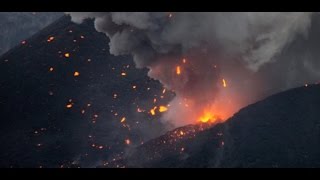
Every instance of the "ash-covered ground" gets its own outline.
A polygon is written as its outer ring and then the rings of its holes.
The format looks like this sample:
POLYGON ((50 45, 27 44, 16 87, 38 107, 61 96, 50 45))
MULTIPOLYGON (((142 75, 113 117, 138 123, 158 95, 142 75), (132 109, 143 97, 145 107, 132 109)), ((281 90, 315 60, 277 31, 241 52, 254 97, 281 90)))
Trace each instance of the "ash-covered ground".
POLYGON ((0 167, 94 167, 123 155, 131 148, 141 144, 148 140, 164 133, 165 127, 159 120, 160 112, 153 117, 148 110, 154 107, 167 104, 174 94, 167 91, 163 93, 162 85, 157 81, 147 78, 147 69, 136 69, 130 57, 116 57, 109 54, 108 39, 104 34, 96 32, 91 20, 79 25, 72 23, 69 17, 65 16, 30 38, 22 40, 20 44, 5 54, 0 59, 1 86, 0 91, 1 124, 0 137, 0 167))

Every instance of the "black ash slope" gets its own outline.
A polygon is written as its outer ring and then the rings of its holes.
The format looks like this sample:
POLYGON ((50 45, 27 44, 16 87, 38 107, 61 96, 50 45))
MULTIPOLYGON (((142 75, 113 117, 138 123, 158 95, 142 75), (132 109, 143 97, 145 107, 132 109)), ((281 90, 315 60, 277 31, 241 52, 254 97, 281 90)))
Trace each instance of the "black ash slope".
MULTIPOLYGON (((145 113, 136 113, 137 106, 146 109, 156 94, 161 94, 162 88, 159 82, 148 79, 146 70, 137 70, 134 66, 132 59, 128 57, 116 57, 109 54, 108 38, 103 34, 95 31, 92 20, 79 25, 72 23, 66 15, 21 44, 0 57, 0 107, 1 111, 0 118, 0 167, 66 167, 71 166, 94 167, 112 159, 119 154, 124 154, 127 149, 162 133, 163 127, 159 121, 145 113), (126 117, 126 126, 120 122, 122 117, 126 117), (74 76, 74 72, 79 72, 80 76, 74 76), (126 138, 130 140, 130 144, 125 143, 126 138), (66 58, 65 53, 69 53, 70 57, 66 58), (121 76, 122 72, 126 72, 126 76, 121 76), (71 108, 67 108, 67 104, 72 104, 71 108), (131 87, 136 86, 136 91, 131 87), (116 99, 113 94, 117 94, 116 99)), ((169 99, 163 98, 162 103, 166 103, 169 99)))

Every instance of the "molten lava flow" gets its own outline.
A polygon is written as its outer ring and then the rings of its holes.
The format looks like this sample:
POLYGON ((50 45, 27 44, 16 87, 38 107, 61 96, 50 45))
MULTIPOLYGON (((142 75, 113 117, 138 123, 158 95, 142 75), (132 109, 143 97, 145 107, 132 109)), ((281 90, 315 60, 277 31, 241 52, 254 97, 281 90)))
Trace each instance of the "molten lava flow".
POLYGON ((179 75, 181 74, 181 70, 180 66, 177 66, 176 69, 176 74, 179 75))
POLYGON ((205 110, 201 116, 199 117, 199 121, 203 123, 208 123, 215 122, 217 119, 216 114, 215 116, 212 112, 205 110))

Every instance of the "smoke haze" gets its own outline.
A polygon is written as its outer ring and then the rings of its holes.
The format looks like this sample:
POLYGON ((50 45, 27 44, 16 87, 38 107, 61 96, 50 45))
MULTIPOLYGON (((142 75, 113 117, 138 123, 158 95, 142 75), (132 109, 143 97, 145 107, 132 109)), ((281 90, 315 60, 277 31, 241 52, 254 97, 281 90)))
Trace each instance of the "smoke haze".
POLYGON ((175 92, 176 96, 170 104, 169 111, 164 114, 163 119, 176 127, 196 122, 198 117, 207 111, 213 112, 219 118, 226 119, 241 108, 275 92, 300 85, 301 81, 307 81, 320 78, 320 74, 313 66, 315 62, 313 58, 302 58, 301 61, 311 74, 305 79, 289 79, 301 73, 298 66, 292 65, 290 71, 286 70, 285 64, 290 64, 289 57, 284 57, 283 53, 288 45, 292 44, 298 36, 301 40, 308 38, 308 31, 311 24, 313 13, 295 12, 275 12, 271 13, 255 12, 187 12, 172 13, 166 12, 103 12, 97 13, 79 12, 70 14, 73 21, 79 23, 85 18, 95 18, 95 26, 97 30, 105 33, 110 39, 110 52, 114 55, 132 55, 137 68, 148 68, 150 77, 160 81, 165 87, 175 92), (290 72, 290 78, 276 78, 285 72, 290 72))

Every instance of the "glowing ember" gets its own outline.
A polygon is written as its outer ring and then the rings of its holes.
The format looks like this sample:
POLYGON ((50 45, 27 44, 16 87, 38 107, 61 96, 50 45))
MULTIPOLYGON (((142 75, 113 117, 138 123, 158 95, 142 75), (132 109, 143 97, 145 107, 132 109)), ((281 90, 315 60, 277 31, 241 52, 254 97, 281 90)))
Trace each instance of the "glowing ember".
POLYGON ((169 109, 165 106, 160 106, 159 108, 159 112, 165 112, 169 109))
POLYGON ((66 108, 70 109, 70 107, 71 109, 73 105, 72 104, 72 103, 70 103, 66 105, 66 108))
POLYGON ((47 41, 48 42, 50 42, 54 40, 55 38, 52 36, 48 38, 47 41))
POLYGON ((80 75, 80 73, 76 71, 75 73, 74 71, 74 77, 76 77, 80 75))
POLYGON ((70 57, 70 53, 66 53, 65 52, 64 57, 69 58, 70 57))
POLYGON ((135 86, 132 86, 133 89, 136 89, 137 86, 133 85, 135 86))
POLYGON ((121 76, 126 76, 126 74, 127 73, 123 72, 122 71, 121 76))
POLYGON ((130 145, 130 143, 131 143, 129 139, 126 139, 125 142, 125 144, 130 145))
POLYGON ((55 69, 52 67, 50 67, 49 70, 51 72, 55 69))
POLYGON ((157 106, 154 107, 154 108, 150 110, 151 115, 155 116, 154 115, 156 114, 155 111, 157 108, 157 106))
POLYGON ((123 117, 120 122, 122 123, 125 122, 126 118, 124 117, 123 117))
POLYGON ((176 74, 179 75, 181 74, 181 70, 180 66, 177 66, 176 69, 176 74))
POLYGON ((224 79, 222 79, 224 89, 225 87, 226 89, 227 85, 226 80, 224 79))
POLYGON ((184 64, 186 63, 186 59, 185 58, 182 60, 184 64))

